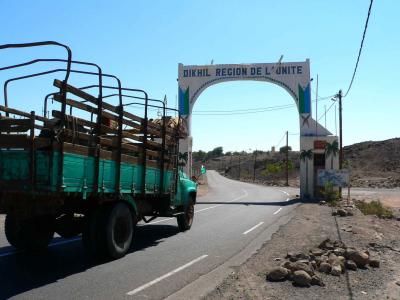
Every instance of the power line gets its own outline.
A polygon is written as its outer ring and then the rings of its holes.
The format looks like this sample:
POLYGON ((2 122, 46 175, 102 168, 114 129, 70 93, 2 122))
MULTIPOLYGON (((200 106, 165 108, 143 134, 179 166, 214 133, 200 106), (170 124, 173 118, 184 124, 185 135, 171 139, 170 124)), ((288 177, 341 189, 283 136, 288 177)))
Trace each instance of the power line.
MULTIPOLYGON (((274 106, 259 108, 248 109, 226 110, 217 110, 197 111, 192 114, 195 115, 214 116, 225 115, 238 115, 249 114, 260 113, 278 110, 287 109, 291 108, 296 107, 296 104, 285 104, 287 105, 274 106)), ((330 99, 333 95, 331 96, 323 97, 318 99, 318 101, 326 101, 326 100, 330 99)), ((313 102, 317 101, 317 99, 316 99, 311 101, 313 102)))
POLYGON ((280 147, 279 146, 283 140, 286 135, 286 132, 285 132, 279 142, 276 146, 276 147, 280 147))
POLYGON ((357 59, 354 71, 352 77, 351 81, 347 90, 347 91, 343 97, 346 97, 349 92, 351 88, 355 77, 359 62, 361 54, 363 47, 363 45, 367 29, 370 15, 373 2, 373 0, 371 0, 370 3, 368 11, 368 13, 366 21, 362 38, 361 43, 359 50, 357 59))
POLYGON ((329 111, 336 102, 333 102, 325 112, 317 121, 319 122, 329 111))

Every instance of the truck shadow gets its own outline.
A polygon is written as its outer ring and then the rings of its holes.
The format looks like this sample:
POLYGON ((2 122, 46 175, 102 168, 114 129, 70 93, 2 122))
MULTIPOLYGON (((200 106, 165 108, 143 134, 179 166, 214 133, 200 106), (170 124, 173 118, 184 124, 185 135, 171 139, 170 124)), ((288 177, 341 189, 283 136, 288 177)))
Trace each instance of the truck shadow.
POLYGON ((209 201, 200 202, 202 201, 197 201, 196 204, 211 204, 232 205, 243 205, 247 206, 251 205, 262 206, 288 206, 300 203, 311 203, 314 201, 301 199, 295 198, 297 199, 293 199, 286 201, 270 201, 266 202, 258 201, 239 201, 231 202, 217 201, 213 201, 207 202, 209 201))
MULTIPOLYGON (((134 238, 134 242, 127 256, 114 262, 99 260, 89 257, 85 251, 80 240, 76 239, 70 242, 64 244, 51 247, 44 252, 36 253, 30 253, 22 252, 0 257, 0 299, 7 299, 16 295, 54 283, 67 277, 76 274, 81 273, 106 263, 116 263, 125 264, 124 260, 133 258, 135 251, 142 251, 150 247, 158 245, 164 239, 179 233, 177 226, 169 225, 150 225, 138 226, 134 238)), ((0 255, 10 251, 14 247, 9 246, 0 248, 0 255)), ((26 298, 51 298, 51 296, 43 293, 26 298)), ((55 238, 53 243, 62 242, 67 240, 59 238, 55 238)), ((73 286, 69 288, 73 291, 73 286)))

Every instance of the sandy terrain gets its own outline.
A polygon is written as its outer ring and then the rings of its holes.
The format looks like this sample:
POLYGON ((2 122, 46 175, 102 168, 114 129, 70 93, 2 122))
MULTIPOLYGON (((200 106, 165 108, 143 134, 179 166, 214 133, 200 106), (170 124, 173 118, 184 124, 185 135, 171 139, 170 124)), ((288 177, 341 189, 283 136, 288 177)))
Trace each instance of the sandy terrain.
POLYGON ((295 217, 275 234, 271 241, 266 242, 262 248, 242 266, 233 268, 232 273, 222 284, 206 297, 206 299, 333 299, 400 299, 400 221, 392 220, 382 220, 372 216, 365 216, 356 209, 354 217, 332 217, 332 208, 315 204, 303 204, 297 209, 295 217), (280 282, 270 282, 265 280, 267 272, 273 267, 279 266, 286 254, 290 251, 307 253, 310 249, 316 247, 325 237, 334 240, 342 240, 346 245, 369 251, 372 257, 380 259, 381 265, 378 269, 369 268, 356 271, 348 271, 339 277, 321 274, 326 287, 313 286, 309 288, 294 287, 290 281, 280 282), (377 243, 372 246, 368 243, 377 243))

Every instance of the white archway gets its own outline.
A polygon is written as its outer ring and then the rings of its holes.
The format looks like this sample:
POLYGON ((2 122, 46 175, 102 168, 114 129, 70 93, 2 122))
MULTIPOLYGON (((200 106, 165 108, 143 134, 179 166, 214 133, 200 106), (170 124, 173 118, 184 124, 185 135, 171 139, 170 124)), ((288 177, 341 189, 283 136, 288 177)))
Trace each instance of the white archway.
MULTIPOLYGON (((311 111, 312 107, 311 102, 310 64, 308 59, 304 62, 276 63, 238 64, 204 65, 200 66, 196 65, 187 65, 179 64, 178 69, 178 80, 179 110, 188 133, 187 137, 180 142, 180 153, 188 152, 188 161, 186 167, 186 171, 190 176, 192 172, 192 158, 191 154, 192 150, 191 121, 191 116, 195 103, 202 92, 210 86, 223 82, 243 80, 260 81, 272 83, 283 88, 291 95, 295 102, 299 112, 300 142, 300 151, 311 149, 318 152, 322 150, 315 146, 317 141, 331 142, 336 139, 329 131, 312 118, 311 111)), ((314 185, 314 172, 312 160, 310 161, 301 162, 300 173, 300 178, 301 196, 303 196, 308 192, 313 197, 314 185)))

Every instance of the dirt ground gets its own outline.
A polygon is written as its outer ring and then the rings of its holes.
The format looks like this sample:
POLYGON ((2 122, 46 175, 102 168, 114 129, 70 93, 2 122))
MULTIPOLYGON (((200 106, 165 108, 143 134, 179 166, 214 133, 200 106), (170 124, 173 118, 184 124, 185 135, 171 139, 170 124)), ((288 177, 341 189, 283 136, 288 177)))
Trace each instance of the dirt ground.
POLYGON ((200 197, 206 195, 208 191, 207 176, 203 175, 201 175, 198 179, 197 184, 198 182, 197 193, 197 197, 200 197))
POLYGON ((285 225, 254 255, 244 265, 232 269, 231 275, 219 286, 204 299, 216 299, 336 299, 400 299, 400 221, 379 219, 373 216, 365 216, 357 209, 353 217, 332 217, 332 208, 315 204, 303 204, 296 210, 295 215, 289 223, 285 225), (266 280, 266 273, 273 267, 281 265, 288 251, 295 252, 302 251, 306 253, 327 238, 334 240, 342 240, 346 245, 370 251, 371 257, 380 259, 381 265, 379 269, 369 268, 356 271, 348 271, 339 277, 324 274, 320 274, 326 286, 325 287, 315 286, 304 288, 294 287, 290 281, 280 282, 270 282, 266 280))

